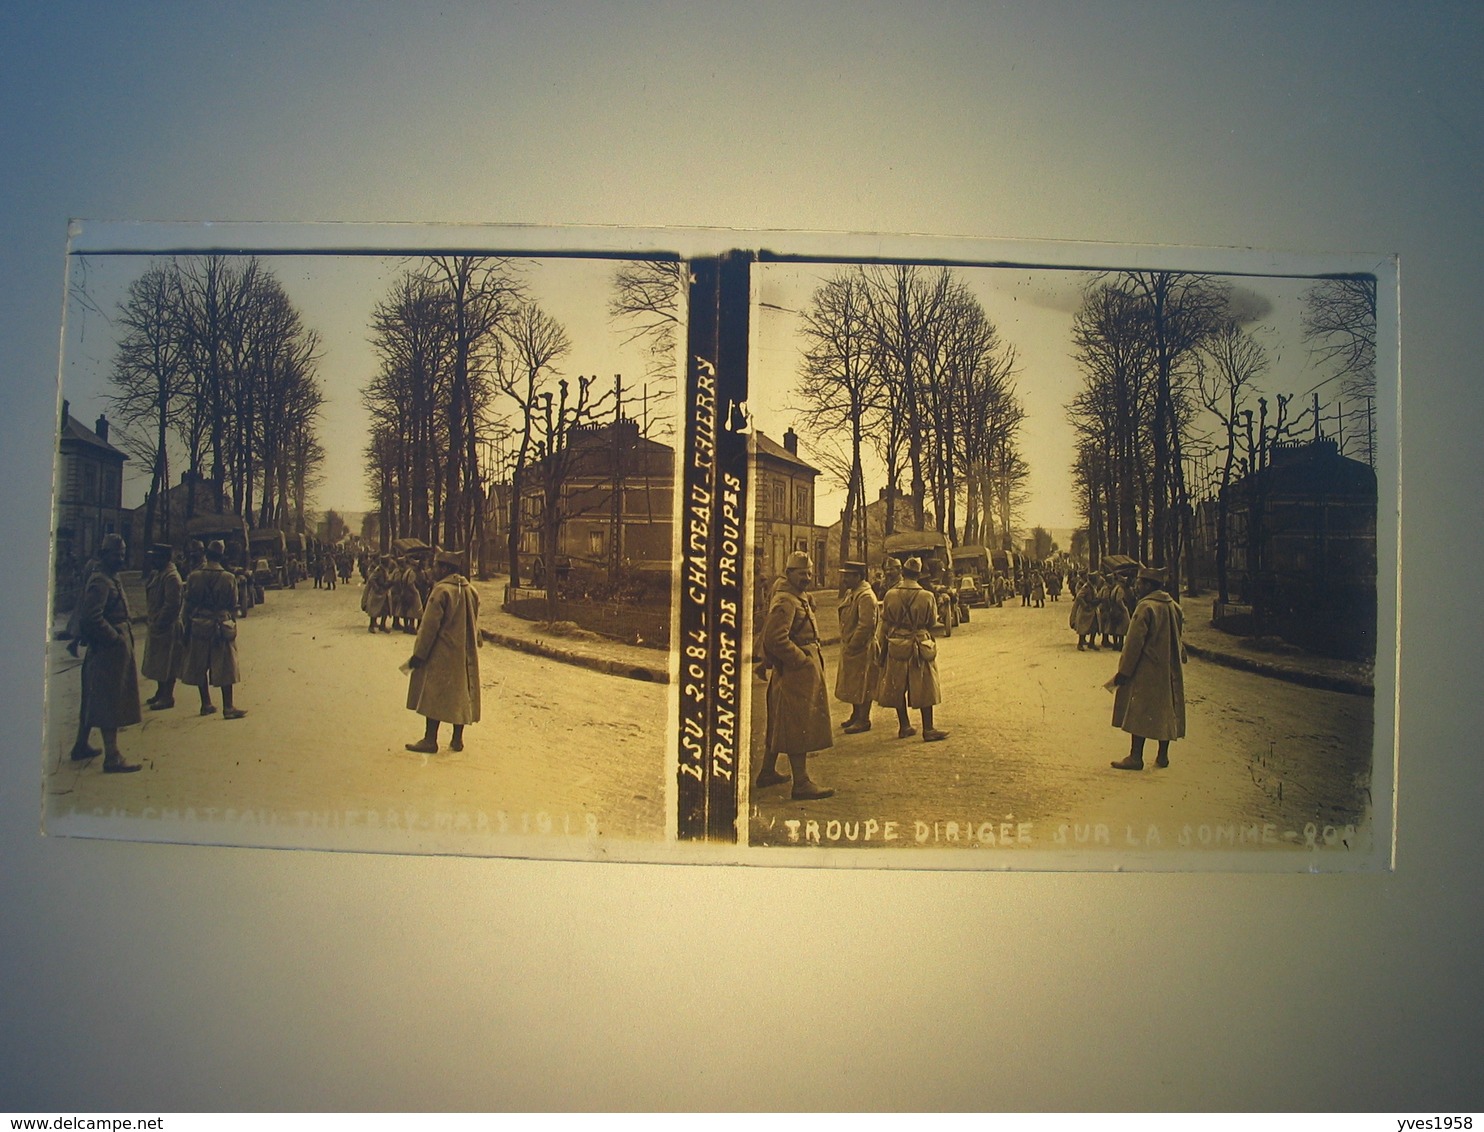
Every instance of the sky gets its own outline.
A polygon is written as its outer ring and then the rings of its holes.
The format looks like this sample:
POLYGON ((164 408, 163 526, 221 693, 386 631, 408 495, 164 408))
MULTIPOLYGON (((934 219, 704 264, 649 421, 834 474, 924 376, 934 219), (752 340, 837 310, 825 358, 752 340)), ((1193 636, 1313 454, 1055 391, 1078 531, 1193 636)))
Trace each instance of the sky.
MULTIPOLYGON (((1016 356, 1015 384, 1026 413, 1018 439, 1029 468, 1028 503, 1023 517, 1026 527, 1041 525, 1055 532, 1082 526, 1073 491, 1071 473, 1075 440, 1065 409, 1084 382, 1073 356, 1072 323, 1091 273, 1082 270, 1011 267, 956 268, 1016 356)), ((798 323, 815 289, 841 267, 837 264, 760 264, 754 287, 754 318, 749 410, 757 427, 776 440, 798 423, 799 399, 796 394, 802 349, 798 323)), ((1303 292, 1313 284, 1313 279, 1245 276, 1232 279, 1234 308, 1244 316, 1244 327, 1264 344, 1271 367, 1258 386, 1261 391, 1303 394, 1327 374, 1314 368, 1300 329, 1303 292)), ((816 486, 816 517, 823 526, 835 521, 844 502, 845 490, 822 475, 816 486)), ((874 499, 885 480, 878 460, 867 464, 867 498, 874 499)), ((812 438, 801 435, 800 455, 808 459, 812 438)))
MULTIPOLYGON (((354 513, 372 508, 365 482, 363 454, 370 420, 360 401, 360 391, 379 366, 369 327, 372 308, 386 297, 398 278, 419 262, 415 256, 262 255, 308 327, 320 335, 319 377, 325 392, 319 437, 326 451, 323 482, 314 499, 315 509, 354 513)), ((565 377, 597 374, 604 388, 620 373, 638 398, 649 358, 640 344, 624 345, 625 332, 606 315, 616 261, 549 258, 513 260, 534 299, 565 327, 573 349, 557 366, 565 377)), ((115 318, 129 284, 146 270, 152 259, 146 255, 75 255, 71 257, 61 385, 75 418, 91 428, 100 413, 108 414, 109 377, 117 341, 115 318)), ((133 458, 125 464, 124 504, 137 507, 148 488, 149 469, 133 458)), ((642 415, 640 401, 626 407, 631 416, 642 415)), ((182 465, 172 459, 172 479, 177 483, 182 465)), ((651 408, 664 402, 652 397, 651 408)))
MULTIPOLYGON (((1092 273, 1071 268, 955 267, 1016 356, 1014 381, 1026 413, 1018 441, 1030 469, 1024 524, 1064 532, 1081 525, 1070 474, 1074 437, 1065 409, 1083 382, 1072 355, 1071 324, 1092 273)), ((327 460, 313 506, 351 514, 371 508, 363 468, 368 419, 359 392, 379 364, 369 329, 371 309, 418 260, 411 255, 324 255, 263 254, 308 326, 320 335, 319 375, 326 394, 320 429, 327 460)), ((597 374, 605 385, 620 373, 638 396, 649 358, 606 313, 615 261, 599 259, 523 258, 513 261, 533 297, 565 327, 574 348, 559 366, 565 376, 597 374)), ((756 426, 777 440, 798 423, 797 385, 801 357, 800 314, 821 282, 840 268, 838 264, 761 263, 754 267, 749 411, 756 426)), ((71 257, 61 382, 73 415, 89 426, 108 409, 109 374, 116 345, 114 320, 127 287, 152 261, 148 255, 78 255, 71 257)), ((1266 348, 1271 368, 1259 384, 1262 391, 1303 393, 1323 379, 1300 332, 1302 296, 1312 279, 1248 275, 1232 279, 1234 306, 1266 348)), ((816 514, 823 526, 835 520, 843 504, 844 488, 823 475, 817 483, 816 514)), ((126 466, 124 504, 139 505, 148 486, 148 469, 133 459, 126 466)), ((882 484, 880 465, 869 459, 867 493, 873 499, 882 484)), ((812 437, 801 436, 801 455, 809 459, 812 437)), ((628 407, 635 416, 643 411, 637 400, 628 407)))

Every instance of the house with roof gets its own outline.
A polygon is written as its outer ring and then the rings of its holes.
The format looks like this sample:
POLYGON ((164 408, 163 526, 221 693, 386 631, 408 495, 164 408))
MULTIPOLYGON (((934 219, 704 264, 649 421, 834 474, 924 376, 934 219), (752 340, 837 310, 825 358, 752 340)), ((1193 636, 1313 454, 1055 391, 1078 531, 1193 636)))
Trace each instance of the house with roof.
POLYGON ((775 578, 783 572, 789 553, 805 550, 815 561, 817 579, 823 576, 827 552, 824 530, 815 524, 815 482, 821 471, 798 456, 798 438, 793 428, 785 430, 781 445, 761 431, 753 431, 750 447, 753 463, 755 566, 761 578, 775 578))
POLYGON ((58 564, 74 560, 79 567, 95 554, 105 534, 118 533, 130 542, 132 513, 122 507, 123 464, 130 457, 109 442, 109 421, 101 413, 91 430, 71 415, 69 402, 64 400, 59 425, 55 528, 58 564))

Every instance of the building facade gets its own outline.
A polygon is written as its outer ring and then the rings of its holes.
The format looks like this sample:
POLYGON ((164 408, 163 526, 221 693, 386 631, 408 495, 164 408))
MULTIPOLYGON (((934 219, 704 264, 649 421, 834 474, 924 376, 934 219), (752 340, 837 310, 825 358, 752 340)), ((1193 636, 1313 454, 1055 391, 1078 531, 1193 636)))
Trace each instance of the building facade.
MULTIPOLYGON (((638 421, 624 418, 615 422, 576 428, 570 436, 559 478, 561 520, 557 536, 557 554, 592 567, 622 566, 642 562, 671 562, 672 554, 674 495, 674 449, 640 435, 638 421)), ((546 461, 539 461, 522 477, 520 551, 531 558, 542 553, 541 545, 548 479, 554 470, 546 461)))
POLYGON ((826 531, 815 524, 815 482, 820 472, 798 456, 798 435, 790 428, 784 434, 781 446, 759 430, 753 433, 752 442, 755 513, 755 566, 765 578, 775 578, 783 572, 789 554, 796 551, 808 552, 816 564, 816 578, 823 578, 827 560, 826 531))
POLYGON ((118 533, 131 542, 132 513, 122 507, 123 464, 130 457, 108 442, 109 424, 105 416, 99 416, 93 429, 89 429, 70 415, 68 403, 64 401, 60 423, 56 523, 58 564, 74 559, 79 567, 95 554, 105 534, 118 533))

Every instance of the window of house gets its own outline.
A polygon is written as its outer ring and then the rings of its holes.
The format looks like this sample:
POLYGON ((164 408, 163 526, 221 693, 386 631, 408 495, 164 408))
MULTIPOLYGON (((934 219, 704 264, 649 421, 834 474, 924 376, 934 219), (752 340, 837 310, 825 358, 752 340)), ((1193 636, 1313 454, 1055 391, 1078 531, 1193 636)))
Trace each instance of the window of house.
POLYGON ((591 556, 602 557, 605 552, 605 531, 599 527, 589 530, 589 540, 588 551, 591 556))
POLYGON ((811 497, 811 492, 808 485, 796 485, 796 517, 799 522, 806 523, 811 521, 810 509, 811 497))
POLYGON ((773 507, 772 518, 787 520, 787 502, 784 484, 775 484, 773 486, 773 507))

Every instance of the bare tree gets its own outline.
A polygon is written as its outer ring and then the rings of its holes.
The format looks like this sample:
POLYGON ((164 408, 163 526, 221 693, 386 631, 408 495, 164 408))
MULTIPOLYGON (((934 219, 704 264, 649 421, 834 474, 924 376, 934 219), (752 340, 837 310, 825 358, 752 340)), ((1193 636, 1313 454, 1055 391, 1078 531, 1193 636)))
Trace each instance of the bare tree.
POLYGON ((861 268, 843 269, 815 290, 808 310, 802 314, 800 332, 804 342, 801 377, 797 390, 803 403, 801 425, 816 438, 836 435, 842 428, 847 434, 842 481, 848 492, 843 512, 839 552, 842 561, 851 558, 851 541, 855 535, 855 556, 866 556, 865 490, 863 457, 868 415, 881 410, 885 400, 870 324, 870 296, 861 268))
POLYGON ((1355 276, 1321 280, 1304 293, 1303 336, 1309 344, 1315 364, 1332 369, 1331 375, 1309 392, 1338 380, 1341 395, 1357 405, 1351 414, 1351 435, 1360 435, 1362 457, 1374 465, 1374 431, 1372 410, 1376 379, 1377 279, 1373 276, 1355 276))
POLYGON ((109 398, 118 419, 123 445, 151 466, 151 479, 146 498, 146 513, 142 542, 147 545, 155 542, 155 525, 158 517, 162 539, 171 539, 170 509, 166 504, 170 487, 168 440, 172 423, 178 418, 185 371, 177 289, 171 267, 156 263, 132 283, 119 309, 119 324, 122 329, 110 381, 118 392, 109 398))
MULTIPOLYGON (((515 450, 512 463, 507 540, 510 583, 518 587, 521 578, 520 551, 524 479, 538 445, 545 443, 551 452, 554 443, 559 451, 570 423, 563 403, 556 418, 549 422, 542 414, 542 398, 548 378, 557 376, 556 364, 570 352, 571 346, 564 327, 532 301, 522 305, 502 330, 507 348, 502 354, 497 378, 500 391, 514 402, 518 415, 514 430, 515 450)), ((579 390, 579 408, 586 409, 587 389, 584 384, 579 390)))
POLYGON ((1201 403, 1220 423, 1222 430, 1222 465, 1217 490, 1216 564, 1219 600, 1229 602, 1228 552, 1229 538, 1229 490, 1236 467, 1240 430, 1246 398, 1268 366, 1266 352, 1260 342, 1231 318, 1220 324, 1204 344, 1197 358, 1197 386, 1201 403))

